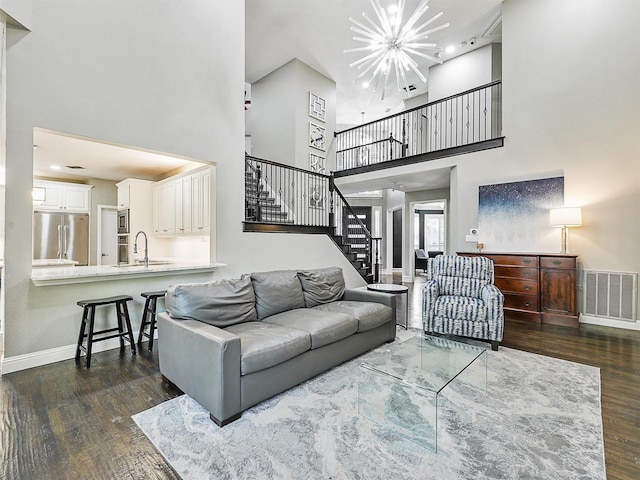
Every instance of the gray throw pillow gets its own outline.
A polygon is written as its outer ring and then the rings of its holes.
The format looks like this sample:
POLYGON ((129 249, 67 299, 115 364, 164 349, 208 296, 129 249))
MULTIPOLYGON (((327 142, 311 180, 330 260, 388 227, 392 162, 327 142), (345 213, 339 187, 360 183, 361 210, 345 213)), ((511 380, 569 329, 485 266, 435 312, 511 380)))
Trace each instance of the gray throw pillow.
POLYGON ((339 300, 343 297, 345 285, 342 269, 338 267, 330 267, 323 269, 307 270, 298 272, 298 277, 302 286, 304 296, 305 306, 309 308, 339 300))
POLYGON ((251 279, 255 293, 256 299, 256 307, 258 319, 261 320, 275 314, 298 308, 304 308, 305 304, 301 285, 298 279, 296 271, 290 270, 282 270, 280 271, 260 272, 251 274, 251 279))
POLYGON ((243 275, 240 279, 215 281, 215 282, 185 284, 169 286, 165 298, 165 307, 171 318, 198 320, 222 328, 235 324, 257 320, 255 305, 255 296, 249 275, 243 275))

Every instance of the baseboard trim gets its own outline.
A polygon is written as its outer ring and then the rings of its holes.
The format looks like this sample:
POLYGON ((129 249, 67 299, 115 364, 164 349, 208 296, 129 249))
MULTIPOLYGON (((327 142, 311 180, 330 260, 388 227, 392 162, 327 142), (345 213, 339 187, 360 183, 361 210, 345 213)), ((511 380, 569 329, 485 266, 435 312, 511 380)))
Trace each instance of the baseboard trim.
POLYGON ((640 331, 640 323, 636 321, 623 321, 607 317, 598 317, 581 314, 579 319, 580 323, 611 327, 632 330, 640 331))
MULTIPOLYGON (((2 360, 1 371, 2 375, 67 360, 75 358, 76 344, 45 350, 11 357, 6 357, 2 360)), ((113 349, 120 348, 119 339, 115 338, 99 342, 93 344, 92 353, 97 353, 113 349)), ((157 340, 157 330, 154 337, 157 340)), ((129 343, 124 343, 127 347, 129 343)))

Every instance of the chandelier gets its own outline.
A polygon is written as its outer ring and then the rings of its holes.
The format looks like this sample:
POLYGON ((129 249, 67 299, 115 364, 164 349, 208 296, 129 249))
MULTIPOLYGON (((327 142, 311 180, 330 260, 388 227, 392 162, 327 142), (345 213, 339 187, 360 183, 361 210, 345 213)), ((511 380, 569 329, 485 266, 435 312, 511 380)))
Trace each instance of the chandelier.
POLYGON ((377 18, 377 23, 364 12, 362 14, 368 25, 349 17, 350 21, 354 24, 350 29, 362 36, 354 36, 353 40, 365 43, 366 46, 344 50, 344 53, 365 52, 365 56, 349 65, 362 71, 357 78, 369 77, 366 88, 372 87, 376 91, 382 78, 382 100, 388 87, 390 74, 394 73, 397 89, 404 89, 409 93, 409 85, 406 74, 412 71, 426 84, 427 79, 419 70, 417 61, 412 57, 421 57, 440 64, 442 60, 436 57, 442 49, 435 44, 424 42, 430 34, 448 27, 448 23, 426 30, 427 27, 443 15, 442 11, 418 26, 416 25, 427 11, 429 0, 422 0, 411 16, 402 24, 405 0, 399 0, 397 5, 385 9, 381 7, 379 0, 369 0, 377 18))

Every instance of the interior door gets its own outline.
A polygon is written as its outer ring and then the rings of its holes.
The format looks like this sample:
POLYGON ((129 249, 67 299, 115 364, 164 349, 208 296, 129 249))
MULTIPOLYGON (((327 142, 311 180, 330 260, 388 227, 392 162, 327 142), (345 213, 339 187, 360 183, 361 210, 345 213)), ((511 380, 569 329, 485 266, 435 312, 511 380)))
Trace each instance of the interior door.
POLYGON ((114 265, 118 263, 117 254, 117 209, 111 209, 103 208, 101 211, 101 227, 100 252, 98 252, 97 265, 114 265))

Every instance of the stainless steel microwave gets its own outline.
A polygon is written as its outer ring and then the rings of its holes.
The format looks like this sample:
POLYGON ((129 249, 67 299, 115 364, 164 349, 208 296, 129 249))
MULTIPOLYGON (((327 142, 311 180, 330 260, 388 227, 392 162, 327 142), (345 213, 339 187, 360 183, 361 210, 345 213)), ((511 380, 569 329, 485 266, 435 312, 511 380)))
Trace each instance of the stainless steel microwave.
POLYGON ((129 228, 129 209, 125 209, 123 210, 119 210, 117 215, 118 221, 118 234, 125 234, 130 233, 129 228))

